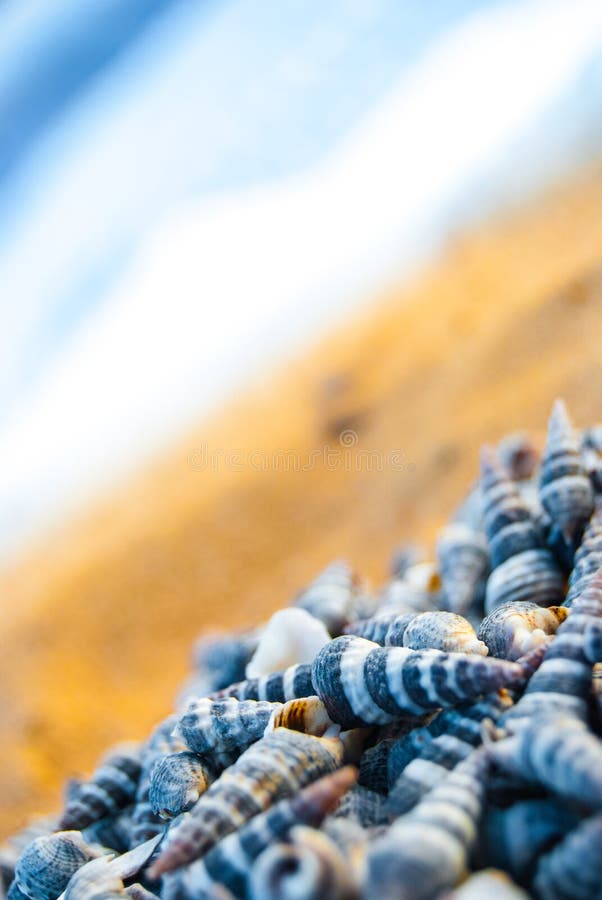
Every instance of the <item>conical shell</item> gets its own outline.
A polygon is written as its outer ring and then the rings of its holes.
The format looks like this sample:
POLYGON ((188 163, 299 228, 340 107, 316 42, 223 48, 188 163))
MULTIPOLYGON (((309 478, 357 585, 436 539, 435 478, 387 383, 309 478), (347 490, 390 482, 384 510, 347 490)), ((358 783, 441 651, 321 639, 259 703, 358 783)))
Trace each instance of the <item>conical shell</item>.
POLYGON ((156 760, 167 754, 183 751, 187 748, 180 736, 174 733, 178 720, 177 715, 172 715, 161 722, 153 731, 142 751, 141 761, 142 769, 136 793, 135 802, 132 818, 130 849, 153 838, 165 830, 165 822, 152 809, 149 798, 150 786, 150 773, 156 760))
POLYGON ((311 678, 311 664, 300 664, 292 666, 285 670, 256 678, 249 679, 230 686, 211 695, 210 700, 221 700, 231 697, 241 700, 261 700, 282 703, 293 699, 310 696, 314 693, 311 678))
POLYGON ((535 650, 533 659, 525 659, 514 663, 471 654, 447 654, 436 650, 414 651, 396 647, 382 648, 364 639, 346 636, 334 640, 320 651, 313 664, 313 681, 316 692, 324 703, 331 718, 346 728, 391 722, 404 716, 419 716, 430 710, 458 705, 504 687, 519 687, 532 673, 534 665, 538 665, 542 654, 535 650))
POLYGON ((324 624, 329 634, 333 636, 339 636, 347 624, 357 619, 370 615, 372 611, 372 604, 363 592, 350 566, 344 561, 338 560, 327 566, 295 600, 295 605, 309 613, 324 624))
POLYGON ((565 604, 570 607, 574 599, 585 589, 596 573, 602 566, 602 504, 599 503, 584 532, 581 543, 574 556, 573 567, 569 577, 568 591, 565 604))
POLYGON ((394 609, 392 611, 377 613, 374 617, 352 623, 345 628, 345 633, 364 638, 380 645, 403 646, 403 636, 407 627, 419 613, 411 612, 400 614, 394 609))
POLYGON ((539 863, 534 883, 539 897, 543 900, 588 900, 600 897, 602 880, 602 813, 583 822, 549 853, 542 857, 539 863))
POLYGON ((60 822, 60 827, 66 830, 83 828, 107 816, 113 815, 133 801, 136 794, 141 772, 141 747, 136 744, 122 744, 110 751, 88 782, 83 782, 73 797, 68 800, 60 822))
POLYGON ((343 743, 337 738, 317 737, 278 727, 245 751, 234 764, 221 775, 201 797, 191 811, 175 819, 169 829, 152 871, 153 878, 186 864, 202 856, 222 838, 234 831, 255 815, 265 810, 271 803, 294 794, 301 788, 338 767, 343 759, 343 743))
POLYGON ((179 720, 177 730, 190 750, 219 764, 220 758, 225 754, 231 757, 225 764, 231 764, 238 755, 262 736, 273 712, 281 708, 281 704, 264 701, 247 700, 243 702, 232 697, 222 700, 213 700, 206 698, 192 701, 179 720))
POLYGON ((459 615, 444 611, 433 611, 419 614, 409 622, 403 633, 403 646, 413 650, 434 649, 446 652, 474 653, 481 655, 487 655, 488 651, 486 645, 478 639, 473 627, 466 619, 459 615))
POLYGON ((442 584, 442 606, 447 610, 462 615, 467 613, 481 601, 484 594, 486 577, 489 567, 489 555, 487 541, 483 533, 475 530, 462 523, 454 522, 442 530, 437 542, 437 555, 442 584))
POLYGON ((555 526, 564 537, 569 546, 579 534, 592 513, 594 505, 593 489, 582 461, 575 433, 564 404, 561 400, 556 400, 549 421, 547 442, 542 461, 540 480, 540 491, 541 501, 555 526))
POLYGON ((255 860, 268 846, 286 839, 294 826, 301 824, 318 827, 324 818, 336 805, 342 796, 354 783, 357 774, 352 767, 345 767, 312 783, 293 796, 280 801, 264 812, 254 817, 237 831, 227 836, 201 859, 165 877, 162 894, 163 900, 195 900, 201 890, 209 892, 218 884, 225 885, 236 897, 244 897, 247 889, 248 878, 255 860))
POLYGON ((27 896, 35 900, 56 900, 65 889, 74 873, 92 859, 98 856, 98 851, 88 846, 84 841, 79 831, 61 831, 53 834, 40 836, 25 848, 15 868, 15 878, 18 888, 27 896))

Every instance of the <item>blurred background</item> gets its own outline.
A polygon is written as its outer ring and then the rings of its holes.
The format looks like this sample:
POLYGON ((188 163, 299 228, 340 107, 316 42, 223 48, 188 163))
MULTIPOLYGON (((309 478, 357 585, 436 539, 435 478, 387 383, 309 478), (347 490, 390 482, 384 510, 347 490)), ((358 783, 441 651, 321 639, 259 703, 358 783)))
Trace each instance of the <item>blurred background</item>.
POLYGON ((109 740, 140 735, 169 709, 194 636, 208 627, 252 624, 281 603, 331 558, 346 555, 375 580, 384 578, 389 553, 401 538, 427 540, 474 478, 478 444, 519 426, 542 430, 553 396, 564 394, 580 424, 600 418, 602 213, 602 5, 596 0, 331 0, 245 0, 3 0, 0 7, 0 546, 4 619, 0 664, 0 730, 7 761, 0 779, 0 829, 56 805, 61 778, 89 768, 109 740), (347 449, 399 454, 403 464, 370 469, 345 462, 347 449), (316 463, 299 471, 262 461, 291 450, 305 458, 317 449, 316 463), (331 446, 338 464, 326 463, 322 448, 331 446))

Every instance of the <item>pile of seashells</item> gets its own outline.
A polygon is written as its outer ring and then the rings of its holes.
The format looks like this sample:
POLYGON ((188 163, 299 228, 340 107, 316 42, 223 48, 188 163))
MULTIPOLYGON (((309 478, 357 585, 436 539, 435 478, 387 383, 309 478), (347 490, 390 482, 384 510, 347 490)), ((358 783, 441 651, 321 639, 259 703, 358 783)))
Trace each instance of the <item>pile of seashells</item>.
POLYGON ((602 898, 602 572, 602 427, 576 433, 560 400, 552 410, 546 447, 540 462, 528 438, 517 434, 482 452, 480 479, 438 540, 435 563, 422 562, 418 549, 408 546, 394 556, 392 578, 374 598, 344 563, 333 563, 285 609, 256 631, 203 638, 195 649, 195 671, 180 697, 177 712, 162 721, 144 744, 115 747, 88 780, 70 784, 61 815, 35 823, 0 848, 0 873, 11 900, 105 900, 128 897, 138 900, 248 897, 258 900, 477 898, 602 898))

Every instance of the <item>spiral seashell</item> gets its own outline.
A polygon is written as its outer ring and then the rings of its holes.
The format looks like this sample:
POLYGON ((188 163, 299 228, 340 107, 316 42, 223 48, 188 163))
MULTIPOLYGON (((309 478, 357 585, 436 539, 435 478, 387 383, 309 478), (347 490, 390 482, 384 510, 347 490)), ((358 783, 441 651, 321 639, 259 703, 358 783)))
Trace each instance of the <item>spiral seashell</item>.
POLYGON ((385 898, 410 897, 420 900, 436 897, 440 892, 456 885, 466 873, 468 854, 476 841, 478 820, 481 815, 485 792, 485 781, 489 764, 487 754, 481 749, 475 751, 455 768, 420 801, 411 812, 397 819, 387 832, 368 847, 364 891, 365 895, 385 898))
POLYGON ((578 817, 557 800, 545 798, 522 801, 505 808, 487 808, 482 825, 482 842, 481 855, 486 863, 503 869, 511 874, 513 878, 524 884, 531 883, 539 857, 561 840, 579 821, 578 817))
POLYGON ((550 551, 544 547, 541 530, 528 506, 522 499, 516 487, 508 477, 491 449, 484 447, 481 456, 481 488, 483 495, 485 532, 488 540, 492 571, 487 581, 485 606, 487 613, 506 602, 531 601, 543 606, 560 605, 564 596, 564 582, 562 574, 550 551))
POLYGON ((60 900, 102 900, 140 895, 139 889, 132 894, 131 889, 124 886, 124 882, 131 879, 143 869, 152 855, 161 837, 157 836, 122 855, 115 857, 105 855, 91 860, 76 871, 71 878, 60 900))
POLYGON ((212 700, 208 698, 192 701, 179 721, 177 729, 189 749, 200 756, 207 757, 214 767, 225 768, 230 764, 249 746, 261 737, 274 711, 282 708, 282 704, 265 701, 247 700, 241 701, 231 697, 224 700, 212 700))
POLYGON ((94 773, 90 781, 82 783, 75 796, 68 800, 60 821, 60 828, 64 830, 81 829, 107 816, 113 815, 133 801, 135 796, 141 772, 141 748, 138 744, 128 743, 114 748, 107 754, 99 767, 94 773))
POLYGON ((389 824, 394 816, 391 815, 386 803, 386 798, 381 794, 360 785, 355 785, 345 794, 332 814, 332 817, 350 819, 356 822, 363 828, 370 828, 382 825, 389 824))
POLYGON ((301 788, 338 767, 342 761, 344 749, 340 739, 332 737, 317 737, 284 728, 277 728, 245 751, 234 764, 218 778, 190 811, 174 820, 168 831, 160 852, 151 870, 151 876, 156 877, 202 856, 221 839, 238 828, 253 816, 265 810, 271 803, 294 794, 301 788))
POLYGON ((518 777, 525 781, 539 784, 562 797, 578 802, 591 809, 602 808, 602 746, 596 737, 588 731, 584 723, 571 716, 550 717, 534 719, 515 734, 489 745, 488 751, 495 762, 502 770, 518 777))
POLYGON ((310 696, 314 693, 311 678, 311 664, 300 664, 291 666, 283 671, 273 673, 268 675, 250 679, 231 685, 227 688, 211 695, 209 699, 216 700, 222 700, 231 697, 241 700, 260 700, 283 703, 293 699, 310 696))
POLYGON ((134 806, 132 805, 120 811, 114 816, 104 818, 92 824, 82 831, 83 839, 89 844, 96 844, 118 853, 125 853, 130 847, 133 834, 133 820, 134 806))
POLYGON ((602 620, 594 619, 586 625, 584 636, 584 652, 588 661, 594 665, 602 662, 602 620))
POLYGON ((238 830, 223 839, 201 859, 164 877, 162 894, 163 900, 195 900, 201 891, 211 892, 219 883, 239 897, 245 896, 249 874, 257 857, 270 845, 286 839, 294 826, 301 824, 317 827, 355 781, 356 771, 351 767, 345 767, 321 778, 304 788, 296 795, 278 802, 264 812, 251 819, 238 830))
POLYGON ((598 503, 593 515, 585 529, 581 543, 574 556, 573 567, 569 577, 568 590, 565 605, 570 607, 575 599, 587 586, 595 574, 602 566, 602 503, 598 503))
POLYGON ((567 545, 571 546, 592 513, 594 505, 593 489, 581 458, 575 433, 563 401, 555 400, 549 422, 547 442, 542 461, 540 480, 540 495, 542 504, 548 513, 554 525, 563 536, 567 545))
POLYGON ((197 641, 193 653, 193 663, 197 672, 206 679, 208 689, 200 694, 218 691, 225 688, 246 678, 245 670, 257 648, 260 637, 260 630, 253 630, 232 635, 227 633, 209 634, 203 636, 197 641))
MULTIPOLYGON (((318 737, 327 736, 339 736, 340 728, 329 717, 325 706, 317 696, 291 700, 275 709, 265 730, 265 734, 280 728, 285 728, 298 731, 318 737)), ((347 736, 352 736, 350 731, 347 736)))
POLYGON ((541 654, 535 650, 533 657, 514 662, 487 658, 472 654, 447 654, 436 650, 414 651, 397 647, 382 648, 361 638, 345 636, 334 640, 320 651, 313 665, 313 680, 315 691, 324 703, 330 717, 345 728, 391 722, 404 716, 419 716, 430 710, 461 704, 504 687, 518 687, 531 675, 534 665, 539 664, 541 654))
POLYGON ((175 714, 164 719, 153 731, 149 739, 142 749, 141 763, 142 769, 136 793, 134 810, 132 815, 130 849, 153 838, 165 830, 165 822, 152 809, 149 798, 150 788, 150 773, 156 760, 170 753, 176 753, 187 749, 180 736, 174 733, 179 720, 175 714))
POLYGON ((602 569, 575 600, 569 616, 559 627, 552 643, 547 647, 542 664, 530 680, 524 694, 503 719, 514 731, 531 721, 533 717, 541 718, 547 715, 554 717, 560 714, 574 716, 585 722, 588 716, 591 692, 592 666, 585 653, 584 633, 592 618, 602 616, 602 569))
POLYGON ((481 900, 486 897, 490 900, 529 900, 529 895, 509 878, 504 872, 493 869, 488 869, 471 875, 457 888, 451 892, 444 895, 440 900, 481 900))
POLYGON ((433 649, 449 652, 472 653, 487 656, 488 650, 485 644, 479 640, 472 625, 464 618, 454 613, 443 611, 433 611, 419 614, 409 622, 403 633, 403 646, 413 650, 420 650, 433 649))
POLYGON ((8 890, 6 894, 6 900, 31 900, 28 896, 22 892, 15 880, 10 885, 8 890))
POLYGON ((301 897, 305 900, 323 900, 328 897, 337 900, 359 900, 359 892, 354 882, 345 859, 332 841, 324 834, 313 829, 300 827, 296 829, 294 845, 276 844, 265 850, 256 862, 252 870, 249 885, 249 900, 296 900, 301 897))
POLYGON ((366 749, 360 757, 358 783, 371 790, 381 794, 386 794, 388 790, 388 777, 389 757, 396 740, 391 737, 380 741, 373 746, 366 749))
POLYGON ((600 896, 602 879, 602 813, 584 821, 550 852, 540 859, 534 883, 538 896, 545 900, 589 900, 600 896))
POLYGON ((541 607, 534 603, 521 601, 499 605, 483 620, 478 630, 478 636, 487 646, 492 656, 510 660, 516 660, 535 647, 548 644, 559 626, 567 618, 568 610, 564 607, 541 607))
POLYGON ((245 678, 254 678, 269 674, 299 663, 311 663, 317 653, 330 639, 330 635, 322 621, 302 608, 293 607, 277 611, 268 622, 263 631, 256 650, 246 668, 245 678))
POLYGON ((20 891, 32 900, 56 900, 65 889, 73 874, 86 863, 99 855, 98 851, 93 849, 86 844, 79 831, 62 831, 49 835, 43 835, 37 838, 25 848, 15 867, 15 881, 20 891))
POLYGON ((191 808, 215 779, 215 774, 196 754, 189 751, 184 751, 163 756, 155 762, 150 773, 149 801, 153 812, 163 819, 169 819, 191 808))
POLYGON ((442 597, 441 604, 443 608, 457 614, 464 615, 481 601, 485 591, 486 578, 489 567, 489 555, 487 541, 483 534, 460 522, 453 522, 443 529, 437 541, 437 556, 442 585, 442 597))

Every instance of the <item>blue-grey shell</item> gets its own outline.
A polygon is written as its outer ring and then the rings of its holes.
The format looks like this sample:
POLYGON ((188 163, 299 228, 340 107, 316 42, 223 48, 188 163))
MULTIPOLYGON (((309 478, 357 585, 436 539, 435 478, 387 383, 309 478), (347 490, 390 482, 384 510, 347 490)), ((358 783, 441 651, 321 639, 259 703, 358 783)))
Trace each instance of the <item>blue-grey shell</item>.
POLYGON ((254 630, 237 634, 204 635, 198 640, 193 651, 193 661, 195 668, 200 675, 206 679, 208 693, 223 689, 236 682, 244 680, 246 667, 253 655, 257 647, 259 639, 259 631, 254 630))
POLYGON ((489 567, 489 554, 487 542, 484 534, 462 523, 454 522, 442 530, 437 542, 437 556, 442 585, 441 605, 444 609, 463 615, 479 604, 484 596, 486 577, 489 567))
POLYGON ((225 837, 202 858, 164 877, 162 894, 163 900, 195 900, 201 890, 209 892, 219 884, 225 886, 238 897, 245 897, 247 888, 248 878, 254 862, 267 846, 286 839, 294 826, 301 824, 318 827, 324 818, 354 781, 354 770, 347 767, 319 779, 292 796, 279 801, 265 811, 252 818, 237 831, 225 837))
POLYGON ((177 753, 168 754, 156 760, 150 771, 149 801, 153 812, 163 819, 172 818, 190 809, 207 789, 215 778, 215 774, 208 765, 195 754, 189 751, 182 751, 177 753))
POLYGON ((481 623, 478 630, 478 638, 485 643, 491 655, 502 659, 516 660, 539 644, 548 643, 568 614, 566 607, 542 607, 535 603, 518 601, 497 606, 481 623))
POLYGON ((234 831, 250 818, 266 809, 274 801, 290 796, 315 779, 332 771, 342 762, 343 746, 339 738, 323 738, 283 728, 277 728, 246 750, 233 765, 218 778, 201 797, 191 811, 173 820, 153 868, 154 877, 181 866, 203 855, 222 838, 234 831))
POLYGON ((247 700, 278 702, 283 703, 291 700, 310 696, 314 693, 311 676, 311 664, 303 663, 288 667, 286 670, 255 678, 247 679, 215 693, 209 697, 213 700, 221 700, 232 697, 242 701, 247 700))
POLYGON ((332 636, 339 636, 347 625, 354 620, 370 615, 373 609, 373 602, 361 589, 357 579, 349 565, 345 561, 337 560, 325 568, 295 599, 295 605, 303 609, 324 623, 325 627, 332 636))
MULTIPOLYGON (((487 656, 487 647, 479 640, 473 627, 467 619, 455 613, 437 610, 418 614, 407 625, 404 630, 402 639, 404 647, 415 650, 435 649, 447 652, 474 653, 487 656)), ((393 641, 389 640, 385 643, 394 646, 393 641)))
POLYGON ((315 691, 323 702, 332 720, 347 728, 391 722, 403 717, 419 716, 431 710, 461 704, 504 687, 518 687, 532 674, 532 662, 527 659, 514 663, 473 654, 445 653, 436 650, 414 651, 398 647, 382 647, 360 638, 344 636, 330 642, 315 657, 312 674, 315 691))
POLYGON ((15 878, 18 888, 27 896, 35 900, 56 900, 65 889, 74 873, 99 853, 86 844, 79 831, 63 831, 48 835, 41 835, 25 848, 15 867, 15 878))
POLYGON ((165 755, 185 750, 186 746, 179 735, 174 733, 179 719, 175 714, 164 719, 153 731, 149 739, 143 748, 141 760, 142 768, 135 799, 135 805, 132 817, 130 848, 135 847, 144 842, 153 838, 165 830, 165 821, 152 809, 149 797, 150 789, 150 773, 156 760, 165 755))
POLYGON ((192 701, 180 719, 178 725, 179 731, 189 749, 202 756, 206 756, 211 760, 216 755, 225 753, 232 756, 231 762, 243 751, 262 736, 273 712, 281 707, 280 703, 250 700, 242 701, 232 697, 222 700, 213 700, 206 698, 192 701))
POLYGON ((540 859, 534 881, 534 885, 538 895, 543 900, 586 900, 600 897, 602 881, 602 814, 598 814, 580 824, 564 838, 562 842, 540 859))
POLYGON ((565 604, 570 607, 574 599, 585 589, 596 573, 602 566, 602 505, 598 505, 584 532, 582 540, 574 556, 573 565, 569 578, 568 590, 565 604))

